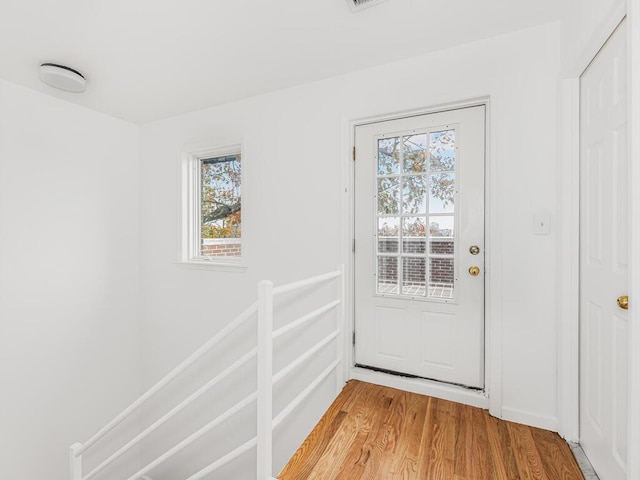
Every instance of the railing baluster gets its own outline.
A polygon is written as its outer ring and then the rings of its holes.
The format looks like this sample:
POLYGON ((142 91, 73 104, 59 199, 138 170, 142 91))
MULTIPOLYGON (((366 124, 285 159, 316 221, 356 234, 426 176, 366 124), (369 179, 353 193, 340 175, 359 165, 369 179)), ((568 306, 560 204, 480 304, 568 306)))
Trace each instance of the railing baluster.
POLYGON ((338 368, 340 364, 340 360, 334 360, 330 366, 326 369, 312 382, 291 402, 281 411, 273 421, 273 428, 277 428, 280 424, 298 405, 312 393, 333 370, 338 368))
POLYGON ((273 283, 269 281, 261 281, 258 286, 258 344, 257 369, 257 480, 272 479, 272 450, 273 386, 272 380, 273 370, 273 283))
POLYGON ((303 280, 279 286, 274 288, 274 295, 279 295, 287 293, 316 285, 326 281, 330 280, 339 276, 341 272, 337 271, 333 271, 325 274, 320 275, 303 280))
POLYGON ((337 305, 336 318, 336 329, 340 332, 336 340, 336 357, 341 363, 336 370, 336 394, 339 394, 343 387, 346 379, 345 366, 347 363, 344 359, 344 344, 345 338, 344 334, 345 330, 345 304, 346 294, 345 269, 343 263, 337 266, 340 274, 336 280, 337 288, 337 299, 341 302, 337 305))
MULTIPOLYGON (((281 422, 335 369, 337 392, 341 390, 347 377, 346 363, 343 358, 346 346, 344 335, 346 286, 344 265, 340 265, 336 271, 274 288, 272 281, 263 281, 258 284, 258 301, 238 316, 220 332, 203 345, 92 437, 85 444, 75 443, 69 449, 70 480, 82 480, 83 454, 130 414, 194 363, 258 310, 257 326, 258 336, 257 348, 243 357, 241 363, 257 352, 257 390, 243 401, 211 422, 138 472, 131 479, 144 479, 147 472, 234 414, 257 397, 257 436, 193 476, 193 480, 198 479, 223 465, 257 444, 257 480, 273 480, 273 429, 281 422), (335 338, 337 359, 317 378, 312 382, 274 419, 273 414, 273 340, 299 326, 337 306, 336 313, 336 330, 280 372, 276 379, 280 379, 306 361, 335 338), (273 328, 274 296, 313 286, 337 278, 336 293, 337 299, 305 315, 275 333, 273 328)), ((83 479, 88 480, 147 435, 155 430, 169 418, 189 404, 209 387, 209 382, 118 450, 83 479)), ((235 369, 238 362, 227 369, 231 371, 235 369)), ((210 384, 218 383, 215 378, 210 384)))
POLYGON ((336 330, 309 349, 295 360, 292 361, 285 367, 273 376, 273 384, 275 385, 293 371, 303 364, 324 347, 332 341, 339 337, 340 332, 336 330))
POLYGON ((153 432, 191 404, 216 385, 243 366, 257 354, 257 348, 254 348, 193 393, 148 427, 83 477, 82 480, 89 480, 95 476, 123 454, 135 445, 139 443, 153 432))
POLYGON ((153 461, 128 478, 127 480, 135 480, 144 479, 145 474, 149 472, 172 457, 179 452, 196 441, 216 427, 243 409, 256 399, 256 393, 254 392, 232 407, 221 414, 204 426, 168 450, 153 461))
POLYGON ((338 306, 340 302, 339 300, 335 300, 317 309, 302 316, 295 320, 290 322, 274 331, 273 335, 273 339, 275 340, 287 333, 299 327, 338 306))
POLYGON ((254 303, 239 315, 230 323, 194 352, 170 372, 124 410, 83 444, 81 446, 79 452, 80 454, 86 451, 129 416, 148 400, 196 362, 237 328, 250 318, 256 310, 256 304, 254 303))
POLYGON ((69 454, 70 466, 70 476, 71 480, 82 480, 82 455, 79 453, 82 446, 83 445, 79 443, 75 443, 70 446, 69 454))

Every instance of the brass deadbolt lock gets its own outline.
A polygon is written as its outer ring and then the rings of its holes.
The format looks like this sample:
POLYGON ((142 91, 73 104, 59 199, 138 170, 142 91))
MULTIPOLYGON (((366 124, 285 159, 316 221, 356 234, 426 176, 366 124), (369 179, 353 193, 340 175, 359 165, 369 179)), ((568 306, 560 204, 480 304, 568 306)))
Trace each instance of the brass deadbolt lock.
POLYGON ((480 273, 480 268, 477 266, 473 266, 469 268, 469 274, 474 277, 479 275, 480 273))
POLYGON ((479 246, 474 245, 469 248, 469 252, 473 255, 477 255, 480 253, 480 249, 479 246))

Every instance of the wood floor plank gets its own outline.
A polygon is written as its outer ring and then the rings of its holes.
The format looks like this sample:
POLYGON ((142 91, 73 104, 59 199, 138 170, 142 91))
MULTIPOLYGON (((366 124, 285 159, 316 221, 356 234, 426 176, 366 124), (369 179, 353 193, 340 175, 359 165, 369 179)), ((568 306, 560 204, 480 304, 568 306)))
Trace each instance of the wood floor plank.
POLYGON ((430 431, 424 432, 424 437, 429 446, 424 452, 424 456, 421 460, 425 463, 425 475, 423 478, 440 478, 445 479, 454 477, 455 463, 455 451, 457 431, 456 411, 455 404, 438 399, 436 398, 434 407, 433 420, 430 431))
POLYGON ((307 437, 301 446, 287 464, 280 476, 298 480, 306 479, 333 438, 347 415, 343 408, 347 401, 351 400, 355 396, 357 385, 350 383, 346 385, 341 393, 323 416, 320 421, 307 437))
POLYGON ((535 444, 529 427, 520 424, 510 423, 508 428, 513 444, 516 463, 518 467, 519 478, 523 480, 549 480, 544 470, 540 456, 535 444))
POLYGON ((473 440, 471 449, 470 460, 466 475, 471 478, 496 478, 495 471, 491 457, 485 418, 488 414, 483 410, 467 406, 465 410, 469 412, 473 440))
POLYGON ((431 447, 431 440, 433 433, 435 421, 437 399, 428 397, 421 443, 418 458, 418 478, 425 479, 429 477, 427 477, 429 466, 429 451, 431 447))
POLYGON ((379 425, 375 435, 370 437, 371 442, 365 446, 368 459, 364 466, 364 469, 360 478, 363 480, 374 480, 378 475, 380 471, 389 472, 391 462, 396 453, 396 449, 406 413, 406 397, 405 393, 395 389, 387 398, 388 403, 381 409, 378 421, 379 425))
MULTIPOLYGON (((354 388, 352 401, 345 405, 349 410, 347 416, 334 436, 330 444, 307 477, 308 480, 328 480, 338 478, 343 478, 341 472, 343 465, 353 465, 354 449, 360 450, 363 440, 367 438, 376 426, 376 418, 378 410, 384 399, 380 397, 378 390, 358 381, 354 388)), ((354 473, 354 479, 359 478, 354 473)))
POLYGON ((470 472, 473 459, 474 443, 474 435, 472 423, 472 411, 468 408, 463 408, 458 418, 455 465, 454 470, 454 474, 465 479, 467 472, 470 472))
POLYGON ((557 442, 557 435, 552 432, 536 428, 531 428, 531 432, 540 455, 545 470, 551 479, 566 480, 578 480, 583 478, 580 469, 570 448, 565 442, 557 442))
POLYGON ((513 452, 511 439, 508 430, 506 422, 501 421, 497 418, 486 415, 485 422, 487 428, 491 459, 495 474, 495 478, 499 480, 518 480, 518 471, 517 466, 513 452))
POLYGON ((389 480, 418 480, 418 463, 423 434, 424 426, 427 410, 427 404, 423 399, 418 396, 405 393, 406 408, 406 412, 398 441, 398 445, 389 465, 389 480))
POLYGON ((289 478, 293 480, 302 480, 307 479, 318 462, 322 455, 323 455, 339 429, 345 418, 348 414, 343 411, 338 411, 333 417, 326 419, 321 427, 313 430, 285 467, 279 478, 289 478))
POLYGON ((368 387, 366 383, 362 390, 367 389, 368 395, 362 395, 363 400, 360 406, 364 411, 368 413, 366 425, 357 426, 358 434, 355 441, 349 448, 342 467, 335 478, 348 478, 359 479, 364 477, 371 463, 377 463, 377 440, 380 431, 384 426, 384 420, 388 414, 389 407, 393 401, 397 391, 383 391, 368 387))
POLYGON ((284 480, 584 480, 568 446, 557 434, 493 418, 487 411, 442 400, 351 380, 278 477, 284 480))
MULTIPOLYGON (((372 418, 372 410, 368 408, 358 408, 359 401, 356 404, 351 406, 346 418, 342 423, 341 428, 336 431, 330 443, 316 463, 307 477, 310 480, 320 480, 334 478, 341 478, 338 474, 344 460, 347 456, 352 448, 356 446, 362 441, 358 437, 363 434, 367 435, 373 425, 372 418)), ((289 480, 289 477, 281 476, 280 478, 289 480)))

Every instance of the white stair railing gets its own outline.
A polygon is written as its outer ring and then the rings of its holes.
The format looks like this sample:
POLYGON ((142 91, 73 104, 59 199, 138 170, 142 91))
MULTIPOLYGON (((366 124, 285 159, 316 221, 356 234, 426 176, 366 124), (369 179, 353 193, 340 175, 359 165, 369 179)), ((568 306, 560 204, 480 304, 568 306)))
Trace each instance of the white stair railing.
POLYGON ((345 293, 344 268, 340 265, 337 270, 300 281, 276 287, 269 280, 258 283, 258 300, 193 353, 83 444, 77 442, 71 446, 69 455, 71 480, 89 480, 101 473, 132 448, 137 445, 168 421, 241 367, 256 357, 257 361, 257 387, 255 391, 130 476, 126 480, 148 479, 147 474, 182 450, 255 401, 257 410, 257 435, 185 480, 198 480, 208 475, 252 448, 257 446, 257 479, 262 480, 273 480, 273 430, 305 400, 332 372, 336 369, 336 392, 340 391, 345 379, 338 367, 343 360, 344 303, 345 293), (246 353, 216 376, 184 399, 87 473, 83 469, 83 455, 160 391, 257 313, 257 346, 246 353), (336 308, 336 329, 274 375, 273 370, 273 357, 274 341, 289 332, 302 327, 312 320, 336 308), (273 387, 332 342, 336 340, 336 359, 274 418, 273 413, 273 387), (274 297, 318 286, 336 278, 336 299, 273 331, 274 297))

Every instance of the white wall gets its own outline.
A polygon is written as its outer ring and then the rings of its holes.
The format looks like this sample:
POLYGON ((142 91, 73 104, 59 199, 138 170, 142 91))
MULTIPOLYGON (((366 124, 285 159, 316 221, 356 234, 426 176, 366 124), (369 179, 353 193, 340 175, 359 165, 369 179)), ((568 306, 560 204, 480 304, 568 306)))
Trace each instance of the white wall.
POLYGON ((67 449, 72 442, 84 441, 139 393, 139 356, 138 301, 139 297, 138 230, 138 127, 5 82, 0 82, 0 479, 38 480, 68 478, 67 449))
MULTIPOLYGON (((142 181, 144 328, 145 384, 150 384, 227 322, 253 299, 256 280, 267 277, 282 283, 329 269, 348 258, 348 245, 341 240, 349 194, 340 190, 349 160, 349 120, 489 95, 491 99, 490 122, 489 234, 493 245, 488 257, 492 280, 488 291, 493 344, 498 356, 491 358, 493 397, 505 418, 554 429, 557 424, 556 399, 556 227, 549 236, 533 236, 533 215, 540 212, 556 216, 557 79, 560 68, 559 24, 551 24, 327 80, 205 110, 143 126, 141 141, 142 181), (195 269, 178 264, 180 217, 180 153, 191 144, 223 144, 240 138, 244 141, 243 243, 246 249, 247 271, 237 272, 195 269)), ((301 424, 289 430, 291 439, 280 453, 280 462, 313 424, 300 416, 301 424)), ((320 391, 311 410, 319 414, 332 398, 330 385, 320 391)))
POLYGON ((564 12, 562 30, 563 67, 570 76, 580 75, 581 71, 575 71, 583 69, 592 58, 611 32, 613 25, 609 23, 620 21, 619 12, 624 12, 626 0, 569 0, 563 4, 564 12))

